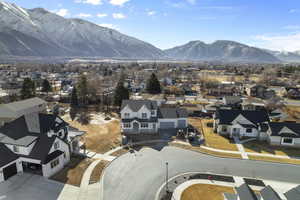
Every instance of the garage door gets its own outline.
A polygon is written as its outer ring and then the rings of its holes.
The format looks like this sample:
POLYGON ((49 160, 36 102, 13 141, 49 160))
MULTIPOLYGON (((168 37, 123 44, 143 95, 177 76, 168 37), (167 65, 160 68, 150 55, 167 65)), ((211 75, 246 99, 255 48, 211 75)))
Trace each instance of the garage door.
POLYGON ((164 129, 175 128, 175 122, 160 122, 160 129, 164 129))
POLYGON ((181 128, 186 128, 186 120, 179 120, 178 123, 178 127, 181 128))
POLYGON ((3 169, 4 179, 5 180, 6 180, 15 175, 16 173, 17 175, 17 168, 16 163, 13 164, 3 169))

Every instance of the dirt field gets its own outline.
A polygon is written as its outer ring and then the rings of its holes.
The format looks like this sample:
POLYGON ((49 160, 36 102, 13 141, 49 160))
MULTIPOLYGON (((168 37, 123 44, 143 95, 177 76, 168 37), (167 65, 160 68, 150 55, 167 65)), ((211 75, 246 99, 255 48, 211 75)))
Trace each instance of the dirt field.
POLYGON ((92 173, 90 179, 90 184, 92 184, 100 181, 101 175, 102 175, 102 171, 104 170, 106 166, 109 162, 107 161, 102 160, 101 162, 97 164, 92 173))
POLYGON ((80 186, 82 177, 85 171, 88 167, 93 161, 94 160, 86 158, 80 157, 75 157, 73 156, 68 164, 64 169, 60 171, 56 174, 51 177, 50 179, 67 184, 73 185, 78 187, 80 186))
POLYGON ((213 185, 203 184, 195 184, 197 185, 192 185, 192 186, 188 188, 182 193, 181 200, 223 200, 224 198, 223 193, 230 193, 234 194, 234 189, 230 187, 226 187, 213 185))
POLYGON ((70 125, 81 130, 86 131, 86 133, 83 138, 84 138, 85 143, 87 149, 97 153, 104 153, 120 145, 121 137, 120 126, 120 122, 117 120, 112 121, 112 122, 100 125, 91 124, 87 125, 83 125, 79 123, 76 121, 67 121, 70 125))
POLYGON ((214 133, 212 127, 208 127, 207 124, 208 123, 213 123, 213 120, 208 119, 204 119, 190 118, 189 121, 190 124, 196 128, 197 128, 201 133, 203 128, 203 133, 205 140, 205 142, 206 146, 219 149, 225 150, 238 151, 238 150, 235 144, 230 142, 230 140, 219 135, 214 133))

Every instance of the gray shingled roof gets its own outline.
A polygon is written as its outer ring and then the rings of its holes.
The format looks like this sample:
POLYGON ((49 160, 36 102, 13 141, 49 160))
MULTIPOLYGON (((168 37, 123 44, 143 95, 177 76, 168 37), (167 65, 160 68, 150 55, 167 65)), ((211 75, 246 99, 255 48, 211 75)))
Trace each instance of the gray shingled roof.
POLYGON ((187 113, 186 109, 180 108, 159 108, 158 113, 158 118, 164 119, 162 118, 171 119, 182 118, 186 118, 188 117, 188 113, 187 113))
POLYGON ((0 117, 6 117, 8 116, 10 118, 17 117, 16 115, 15 117, 15 112, 22 110, 38 105, 44 104, 47 103, 43 100, 39 98, 35 97, 36 98, 26 99, 28 100, 19 101, 7 104, 0 105, 0 117))
POLYGON ((1 155, 0 163, 0 167, 2 167, 14 161, 19 158, 16 154, 15 154, 3 144, 0 143, 0 157, 1 155))
POLYGON ((241 185, 242 186, 236 188, 237 193, 240 199, 243 200, 258 200, 257 196, 256 195, 253 191, 247 184, 245 184, 241 185))
POLYGON ((300 186, 298 186, 294 188, 283 194, 286 196, 287 200, 296 200, 300 199, 300 186))
POLYGON ((300 138, 300 123, 288 122, 271 122, 270 121, 269 126, 271 130, 271 136, 285 136, 289 137, 300 138), (286 127, 296 133, 298 135, 290 134, 283 134, 279 135, 279 132, 285 127, 286 127))
POLYGON ((135 112, 137 112, 141 107, 145 105, 149 110, 155 110, 159 107, 158 106, 156 101, 146 100, 123 100, 121 108, 122 109, 128 105, 131 110, 135 112))
POLYGON ((266 186, 260 193, 264 200, 281 200, 281 199, 277 193, 271 186, 266 186))

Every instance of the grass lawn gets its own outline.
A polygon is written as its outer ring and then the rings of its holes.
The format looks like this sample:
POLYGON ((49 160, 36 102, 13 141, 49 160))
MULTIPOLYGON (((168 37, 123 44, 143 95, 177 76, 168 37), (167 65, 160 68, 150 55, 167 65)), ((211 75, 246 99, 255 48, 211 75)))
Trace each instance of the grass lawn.
POLYGON ((252 141, 244 144, 243 145, 245 149, 246 152, 260 153, 267 154, 279 155, 295 157, 300 157, 300 150, 298 149, 285 147, 277 146, 271 146, 266 142, 252 141))
POLYGON ((73 185, 78 187, 80 186, 82 177, 85 171, 88 167, 93 161, 92 159, 85 158, 77 156, 72 156, 70 162, 60 171, 51 177, 50 179, 67 184, 73 185))
POLYGON ((184 191, 181 196, 181 200, 223 200, 224 198, 223 193, 230 193, 234 194, 234 189, 231 187, 226 187, 213 185, 205 184, 197 184, 191 186, 184 191))
POLYGON ((105 168, 109 162, 107 161, 102 160, 101 162, 97 164, 92 173, 90 178, 90 182, 88 183, 92 184, 100 181, 100 180, 102 173, 102 172, 105 168))
POLYGON ((120 122, 117 120, 104 124, 98 125, 95 124, 83 125, 76 121, 67 121, 70 125, 81 130, 86 131, 86 133, 83 137, 85 141, 86 147, 87 149, 97 153, 104 153, 118 146, 120 146, 121 137, 120 128, 120 122))
POLYGON ((281 163, 294 164, 300 165, 300 160, 288 159, 274 158, 270 157, 254 156, 249 155, 249 157, 248 155, 249 159, 254 160, 266 161, 271 162, 277 162, 281 163))
POLYGON ((213 120, 209 119, 200 119, 202 120, 195 118, 189 118, 189 123, 193 126, 199 130, 199 132, 202 132, 201 130, 203 129, 203 133, 205 140, 205 142, 206 146, 218 149, 234 151, 238 151, 237 145, 233 143, 232 144, 230 140, 213 132, 213 128, 207 126, 207 123, 213 123, 213 120))
POLYGON ((224 153, 211 151, 200 147, 193 146, 181 144, 175 143, 171 143, 168 145, 172 146, 188 150, 190 150, 202 153, 209 154, 215 156, 230 158, 240 158, 240 159, 242 158, 240 154, 236 154, 224 153))

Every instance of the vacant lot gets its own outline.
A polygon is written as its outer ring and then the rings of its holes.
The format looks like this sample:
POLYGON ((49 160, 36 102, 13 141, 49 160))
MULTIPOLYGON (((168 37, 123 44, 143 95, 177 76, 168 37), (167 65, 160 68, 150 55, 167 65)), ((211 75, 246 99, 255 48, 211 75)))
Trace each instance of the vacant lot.
POLYGON ((192 186, 188 188, 182 193, 181 200, 223 200, 224 198, 223 193, 230 193, 234 194, 234 189, 231 187, 226 187, 213 185, 203 184, 195 184, 197 185, 192 185, 192 186))
POLYGON ((90 179, 90 184, 92 184, 100 181, 100 180, 102 173, 106 166, 109 162, 107 161, 102 160, 101 162, 97 164, 92 173, 90 179))
POLYGON ((120 145, 121 137, 120 127, 120 123, 119 120, 114 120, 114 121, 107 123, 99 125, 95 124, 83 125, 76 121, 67 121, 70 125, 81 130, 86 131, 86 133, 83 138, 87 149, 97 153, 104 153, 120 145))
POLYGON ((209 119, 202 119, 194 118, 190 118, 189 121, 190 124, 199 130, 199 132, 203 132, 203 133, 205 140, 205 144, 206 146, 218 149, 236 151, 238 151, 237 146, 228 139, 219 135, 214 133, 213 130, 213 128, 208 126, 208 124, 212 125, 213 124, 213 120, 209 119))
POLYGON ((50 179, 67 184, 73 185, 78 187, 80 186, 82 177, 85 171, 92 162, 94 160, 90 159, 81 157, 76 157, 78 156, 74 157, 71 157, 71 159, 70 161, 65 168, 60 171, 51 177, 50 179))
POLYGON ((290 148, 286 147, 275 146, 271 146, 266 142, 253 141, 243 144, 246 152, 260 153, 267 154, 280 155, 294 157, 300 157, 300 153, 299 149, 290 148))
POLYGON ((300 122, 300 106, 285 106, 283 110, 288 113, 289 117, 287 120, 295 121, 300 122))

